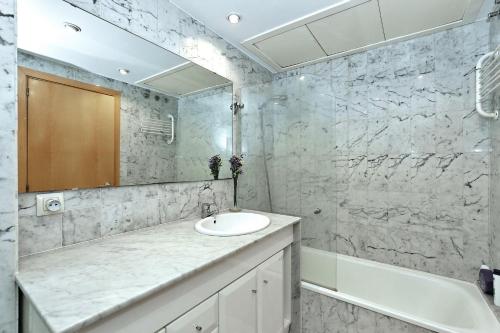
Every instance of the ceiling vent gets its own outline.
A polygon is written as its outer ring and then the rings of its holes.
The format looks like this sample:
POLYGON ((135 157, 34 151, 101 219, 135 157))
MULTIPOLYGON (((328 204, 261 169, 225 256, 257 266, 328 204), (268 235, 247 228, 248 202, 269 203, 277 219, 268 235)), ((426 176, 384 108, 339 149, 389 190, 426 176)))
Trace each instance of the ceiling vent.
POLYGON ((378 0, 379 2, 381 16, 384 24, 384 28, 387 38, 389 39, 411 34, 419 31, 423 31, 456 22, 461 21, 464 16, 469 0, 407 0, 403 1, 399 0, 378 0))
POLYGON ((231 81, 219 75, 191 62, 187 62, 183 64, 145 79, 141 81, 137 82, 160 92, 173 96, 180 96, 201 91, 220 86, 231 84, 231 81))
POLYGON ((301 26, 261 41, 254 44, 260 51, 268 56, 282 67, 287 67, 327 56, 325 52, 306 26, 301 26))
POLYGON ((329 55, 333 55, 339 53, 384 41, 384 34, 377 1, 370 1, 349 9, 310 23, 307 25, 314 36, 329 55))
POLYGON ((281 26, 243 41, 242 45, 277 70, 281 71, 339 56, 343 56, 387 43, 450 28, 472 22, 477 15, 484 0, 345 0, 335 6, 281 26))

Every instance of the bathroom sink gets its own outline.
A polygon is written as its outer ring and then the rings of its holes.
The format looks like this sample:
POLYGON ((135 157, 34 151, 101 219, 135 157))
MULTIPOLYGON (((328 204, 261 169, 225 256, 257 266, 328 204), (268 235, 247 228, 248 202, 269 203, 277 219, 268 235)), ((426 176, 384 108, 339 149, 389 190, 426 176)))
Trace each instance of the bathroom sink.
POLYGON ((203 234, 217 236, 234 236, 247 234, 256 232, 269 226, 271 220, 267 217, 259 214, 251 213, 245 213, 225 213, 203 219, 197 222, 195 226, 196 231, 203 234))

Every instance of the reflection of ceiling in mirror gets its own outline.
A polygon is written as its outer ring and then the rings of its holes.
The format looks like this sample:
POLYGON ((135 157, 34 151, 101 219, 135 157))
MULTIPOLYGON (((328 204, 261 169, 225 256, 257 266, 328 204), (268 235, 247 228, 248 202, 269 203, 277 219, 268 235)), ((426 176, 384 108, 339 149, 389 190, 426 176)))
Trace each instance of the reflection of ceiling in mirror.
POLYGON ((186 62, 186 63, 149 78, 148 78, 140 83, 160 91, 168 91, 177 96, 200 92, 200 91, 230 84, 230 81, 200 66, 196 65, 191 62, 186 62))
MULTIPOLYGON (((91 14, 77 8, 63 1, 18 0, 18 47, 22 50, 73 65, 103 76, 132 84, 136 84, 148 78, 154 77, 185 64, 187 60, 107 22, 91 14), (81 28, 81 32, 77 32, 65 27, 65 21, 74 24, 81 28), (130 72, 126 75, 120 74, 119 69, 125 69, 130 72)), ((170 95, 178 95, 177 91, 162 89, 152 86, 148 87, 170 95)), ((184 87, 188 91, 195 91, 200 90, 199 84, 192 87, 184 87)), ((211 72, 213 76, 221 77, 211 72)), ((176 84, 169 83, 170 87, 176 84)))

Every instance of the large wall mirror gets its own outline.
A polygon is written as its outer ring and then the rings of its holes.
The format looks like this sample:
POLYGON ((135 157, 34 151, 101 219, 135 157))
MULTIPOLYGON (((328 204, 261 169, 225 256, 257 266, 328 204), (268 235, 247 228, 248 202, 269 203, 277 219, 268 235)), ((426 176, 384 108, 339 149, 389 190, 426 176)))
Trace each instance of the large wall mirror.
POLYGON ((232 152, 232 115, 229 107, 232 102, 233 86, 231 81, 217 74, 90 14, 62 1, 21 0, 18 4, 19 122, 19 192, 30 192, 126 185, 207 180, 214 179, 207 161, 217 154, 224 161, 217 179, 230 178, 230 172, 227 164, 232 152))

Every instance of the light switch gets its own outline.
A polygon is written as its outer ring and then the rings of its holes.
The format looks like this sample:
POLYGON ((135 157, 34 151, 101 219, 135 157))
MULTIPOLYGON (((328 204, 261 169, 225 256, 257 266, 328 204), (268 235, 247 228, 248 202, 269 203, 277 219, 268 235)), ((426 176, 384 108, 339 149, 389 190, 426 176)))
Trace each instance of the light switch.
POLYGON ((63 193, 48 193, 46 194, 41 194, 36 196, 37 208, 37 216, 43 216, 47 215, 60 214, 64 212, 64 200, 63 193))

